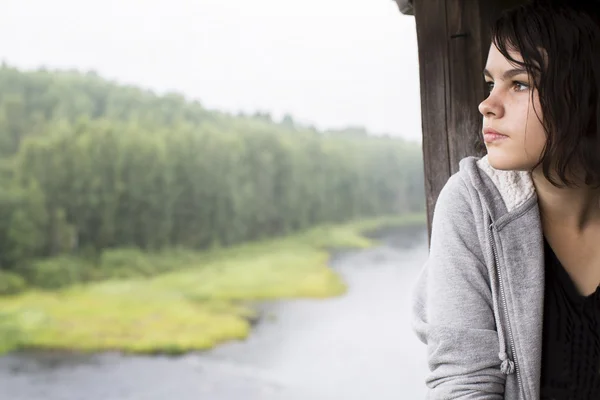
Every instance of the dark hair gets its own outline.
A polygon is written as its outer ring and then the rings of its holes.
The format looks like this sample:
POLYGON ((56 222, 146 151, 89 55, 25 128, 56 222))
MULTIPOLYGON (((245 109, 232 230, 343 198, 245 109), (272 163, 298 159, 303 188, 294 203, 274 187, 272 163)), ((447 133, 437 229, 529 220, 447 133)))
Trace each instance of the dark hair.
POLYGON ((547 142, 541 157, 535 167, 541 164, 544 176, 555 186, 564 187, 552 179, 549 173, 552 168, 565 186, 574 184, 566 176, 575 166, 588 186, 600 188, 600 2, 591 0, 545 0, 534 0, 503 12, 493 25, 491 32, 492 42, 508 61, 526 69, 539 96, 547 142), (510 56, 509 51, 517 51, 522 57, 524 62, 519 62, 510 56))

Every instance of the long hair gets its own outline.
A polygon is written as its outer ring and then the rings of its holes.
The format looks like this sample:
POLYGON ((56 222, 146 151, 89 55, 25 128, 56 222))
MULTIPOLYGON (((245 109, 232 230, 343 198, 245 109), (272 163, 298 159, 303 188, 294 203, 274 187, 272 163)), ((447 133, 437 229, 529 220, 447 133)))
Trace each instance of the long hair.
POLYGON ((592 0, 573 0, 569 1, 549 0, 534 0, 503 12, 491 28, 492 42, 509 62, 526 69, 532 81, 532 95, 537 90, 541 107, 542 123, 547 139, 545 148, 535 168, 541 164, 544 176, 554 185, 560 187, 576 185, 567 177, 576 169, 587 186, 600 188, 600 2, 592 0), (509 51, 518 52, 523 59, 522 63, 511 57, 509 51), (552 169, 562 183, 556 182, 550 174, 552 169))

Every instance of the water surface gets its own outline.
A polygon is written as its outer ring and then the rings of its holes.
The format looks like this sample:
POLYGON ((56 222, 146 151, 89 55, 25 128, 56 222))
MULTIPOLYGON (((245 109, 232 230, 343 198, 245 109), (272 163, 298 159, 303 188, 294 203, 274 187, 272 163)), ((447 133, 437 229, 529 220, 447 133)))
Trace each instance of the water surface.
POLYGON ((409 322, 409 299, 411 287, 427 255, 426 228, 381 232, 384 244, 374 249, 342 252, 332 257, 331 266, 339 272, 350 288, 346 295, 326 300, 295 300, 264 304, 265 316, 246 341, 228 343, 208 352, 190 354, 179 357, 122 356, 116 353, 93 355, 73 355, 45 353, 13 354, 0 358, 0 399, 23 400, 194 400, 202 399, 219 400, 362 400, 370 398, 381 400, 415 399, 424 398, 424 378, 426 371, 425 348, 412 333, 409 322))

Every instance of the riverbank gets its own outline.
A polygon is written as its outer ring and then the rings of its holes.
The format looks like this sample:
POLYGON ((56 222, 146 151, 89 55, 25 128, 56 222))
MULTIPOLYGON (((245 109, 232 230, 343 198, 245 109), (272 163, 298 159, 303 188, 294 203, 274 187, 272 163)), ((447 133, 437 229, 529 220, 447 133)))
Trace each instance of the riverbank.
POLYGON ((193 350, 205 350, 227 340, 246 338, 250 332, 252 323, 257 316, 255 302, 271 299, 301 297, 328 297, 343 294, 347 288, 339 276, 328 267, 329 250, 343 248, 364 248, 372 246, 376 242, 364 236, 375 230, 426 223, 422 214, 355 222, 336 226, 323 226, 288 237, 208 252, 200 253, 177 271, 146 279, 119 280, 72 287, 54 292, 32 291, 11 297, 0 298, 0 351, 23 349, 47 349, 92 352, 108 350, 136 353, 181 353, 193 350))

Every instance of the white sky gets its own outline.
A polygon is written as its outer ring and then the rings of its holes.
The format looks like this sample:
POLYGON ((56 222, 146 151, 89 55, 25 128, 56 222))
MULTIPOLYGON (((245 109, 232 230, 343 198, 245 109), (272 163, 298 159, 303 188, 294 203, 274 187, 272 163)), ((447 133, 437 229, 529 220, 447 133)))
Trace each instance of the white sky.
POLYGON ((235 112, 269 111, 277 119, 287 112, 298 120, 325 129, 359 124, 376 133, 387 133, 421 141, 421 127, 418 58, 414 17, 401 15, 394 0, 43 0, 0 0, 0 58, 12 65, 28 69, 40 66, 94 70, 105 77, 159 91, 174 90, 199 100, 207 108, 235 112))

